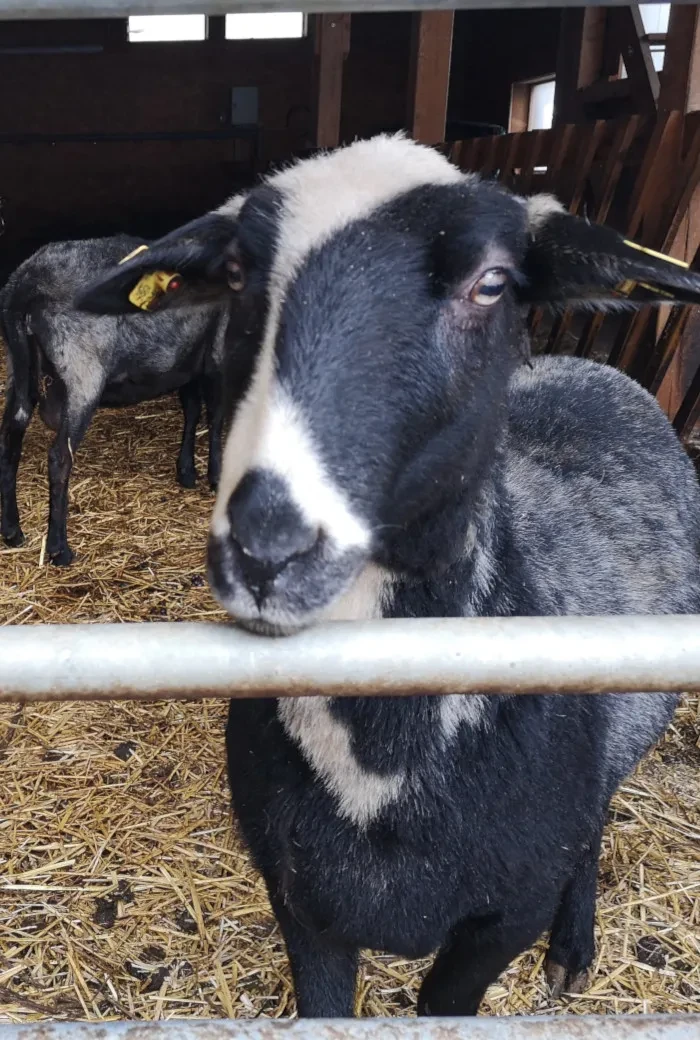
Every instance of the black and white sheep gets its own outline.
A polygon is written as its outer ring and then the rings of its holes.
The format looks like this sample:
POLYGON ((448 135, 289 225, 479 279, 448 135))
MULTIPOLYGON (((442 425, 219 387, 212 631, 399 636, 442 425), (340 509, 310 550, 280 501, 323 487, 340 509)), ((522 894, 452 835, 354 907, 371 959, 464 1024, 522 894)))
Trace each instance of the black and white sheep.
MULTIPOLYGON (((632 247, 613 231, 569 216, 551 197, 517 198, 494 184, 461 173, 435 152, 401 138, 382 137, 300 162, 253 189, 239 214, 214 213, 171 235, 83 296, 84 307, 118 309, 144 271, 178 268, 185 283, 163 306, 218 294, 246 310, 249 336, 243 341, 232 326, 227 345, 247 392, 233 404, 208 552, 211 584, 220 601, 240 624, 255 632, 279 635, 324 620, 392 617, 687 613, 700 612, 700 493, 692 466, 653 397, 620 373, 587 361, 550 357, 529 363, 523 313, 530 303, 623 305, 622 282, 640 283, 639 298, 700 301, 700 277, 632 247)), ((267 888, 290 955, 300 1015, 352 1016, 358 951, 365 946, 413 958, 439 951, 419 994, 420 1013, 475 1014, 486 989, 518 954, 549 931, 547 974, 555 993, 582 987, 593 956, 596 871, 609 798, 672 718, 677 698, 668 695, 508 697, 502 696, 232 701, 227 732, 229 776, 235 812, 267 888)))
POLYGON ((54 243, 44 247, 19 266, 0 293, 0 331, 6 343, 9 375, 5 409, 0 430, 0 495, 2 502, 0 533, 9 546, 19 546, 23 541, 16 496, 16 479, 24 435, 37 402, 42 421, 57 434, 49 452, 50 503, 47 554, 54 564, 68 565, 74 557, 67 540, 68 487, 74 455, 97 408, 129 405, 178 390, 184 415, 182 442, 177 462, 177 478, 184 487, 194 487, 196 477, 194 458, 195 435, 203 397, 209 425, 209 483, 215 488, 220 471, 222 407, 220 389, 221 362, 226 322, 224 308, 215 304, 177 313, 162 313, 149 317, 134 307, 132 317, 92 316, 75 310, 73 299, 102 270, 110 269, 143 242, 122 235, 110 238, 54 243))

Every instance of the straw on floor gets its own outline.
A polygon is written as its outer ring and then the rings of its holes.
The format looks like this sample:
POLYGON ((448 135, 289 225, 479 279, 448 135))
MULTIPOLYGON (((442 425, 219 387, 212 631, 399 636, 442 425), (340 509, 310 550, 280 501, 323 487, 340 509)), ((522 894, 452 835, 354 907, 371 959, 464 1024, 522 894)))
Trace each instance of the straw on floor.
MULTIPOLYGON (((288 1015, 295 1011, 287 962, 262 885, 235 834, 229 813, 224 770, 224 704, 208 703, 74 704, 0 709, 0 1021, 288 1015)), ((36 419, 29 431, 20 474, 20 501, 27 544, 21 550, 0 549, 0 623, 190 620, 221 617, 204 579, 204 548, 211 497, 203 484, 192 492, 179 489, 173 476, 181 423, 176 403, 169 399, 119 413, 98 413, 77 458, 71 492, 70 534, 77 561, 68 571, 42 564, 47 509, 46 456, 49 436, 36 419)), ((590 990, 580 997, 552 1003, 542 978, 543 945, 521 957, 488 993, 485 1014, 700 1012, 700 726, 698 698, 686 700, 667 739, 619 793, 606 834, 601 865, 597 960, 590 990)), ((369 953, 363 960, 357 1007, 362 1016, 411 1013, 424 965, 369 953)), ((205 472, 205 436, 200 435, 198 467, 205 472)))

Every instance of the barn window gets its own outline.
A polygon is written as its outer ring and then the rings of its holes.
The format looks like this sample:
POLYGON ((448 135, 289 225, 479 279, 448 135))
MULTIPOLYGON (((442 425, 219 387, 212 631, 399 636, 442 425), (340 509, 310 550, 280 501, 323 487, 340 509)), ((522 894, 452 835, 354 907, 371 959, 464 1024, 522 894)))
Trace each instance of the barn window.
POLYGON ((531 84, 528 117, 528 130, 550 129, 553 124, 553 118, 555 83, 554 79, 543 82, 531 84))
POLYGON ((667 34, 670 14, 670 4, 641 4, 639 8, 640 13, 644 27, 646 33, 655 34, 667 34))
POLYGON ((512 88, 510 117, 509 122, 509 132, 513 133, 532 130, 549 129, 553 124, 553 118, 555 83, 554 77, 549 79, 535 82, 521 82, 513 84, 512 88))
POLYGON ((227 14, 225 21, 225 39, 243 40, 248 39, 299 38, 304 36, 306 31, 306 19, 304 14, 300 12, 259 13, 257 14, 245 13, 227 14))
POLYGON ((130 16, 128 20, 128 37, 130 42, 198 41, 206 39, 207 31, 207 23, 206 16, 202 14, 187 14, 183 15, 164 15, 130 16))
POLYGON ((640 6, 639 10, 649 45, 653 64, 657 72, 663 70, 665 54, 665 38, 667 34, 670 14, 670 4, 646 4, 640 6))

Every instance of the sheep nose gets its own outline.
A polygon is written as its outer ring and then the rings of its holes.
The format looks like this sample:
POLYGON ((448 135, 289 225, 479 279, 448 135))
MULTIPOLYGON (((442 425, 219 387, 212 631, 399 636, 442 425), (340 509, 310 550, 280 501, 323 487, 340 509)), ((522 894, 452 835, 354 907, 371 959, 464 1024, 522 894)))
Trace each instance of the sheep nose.
POLYGON ((291 561, 310 552, 319 540, 319 531, 305 520, 301 513, 290 499, 283 481, 274 474, 261 470, 250 470, 243 478, 229 499, 227 511, 230 528, 230 537, 241 576, 259 606, 265 599, 275 578, 286 568, 291 561))

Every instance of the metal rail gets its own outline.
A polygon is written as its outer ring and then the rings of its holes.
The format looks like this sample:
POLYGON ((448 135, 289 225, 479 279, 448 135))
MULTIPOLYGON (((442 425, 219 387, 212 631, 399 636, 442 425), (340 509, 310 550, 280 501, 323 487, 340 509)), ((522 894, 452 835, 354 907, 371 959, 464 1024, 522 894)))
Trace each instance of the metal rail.
POLYGON ((163 1022, 113 1023, 39 1023, 23 1026, 0 1026, 0 1040, 283 1040, 424 1040, 697 1040, 700 1033, 700 1016, 579 1016, 563 1015, 551 1018, 523 1017, 460 1019, 379 1019, 322 1021, 318 1020, 172 1020, 163 1022))
POLYGON ((331 623, 280 639, 255 636, 225 624, 140 623, 136 624, 9 626, 0 629, 0 702, 27 701, 179 698, 330 695, 338 696, 466 693, 584 693, 700 690, 700 616, 669 616, 609 617, 580 617, 433 619, 398 619, 358 623, 331 623))
MULTIPOLYGON (((200 13, 216 16, 238 11, 257 12, 289 10, 289 0, 188 0, 108 0, 0 0, 0 20, 20 19, 105 18, 124 18, 130 15, 200 13)), ((581 0, 446 0, 347 0, 294 0, 294 9, 312 13, 430 10, 436 9, 521 8, 574 7, 581 6, 581 0)), ((586 6, 627 6, 627 0, 592 0, 586 6)), ((673 0, 682 4, 692 4, 696 0, 673 0)))

